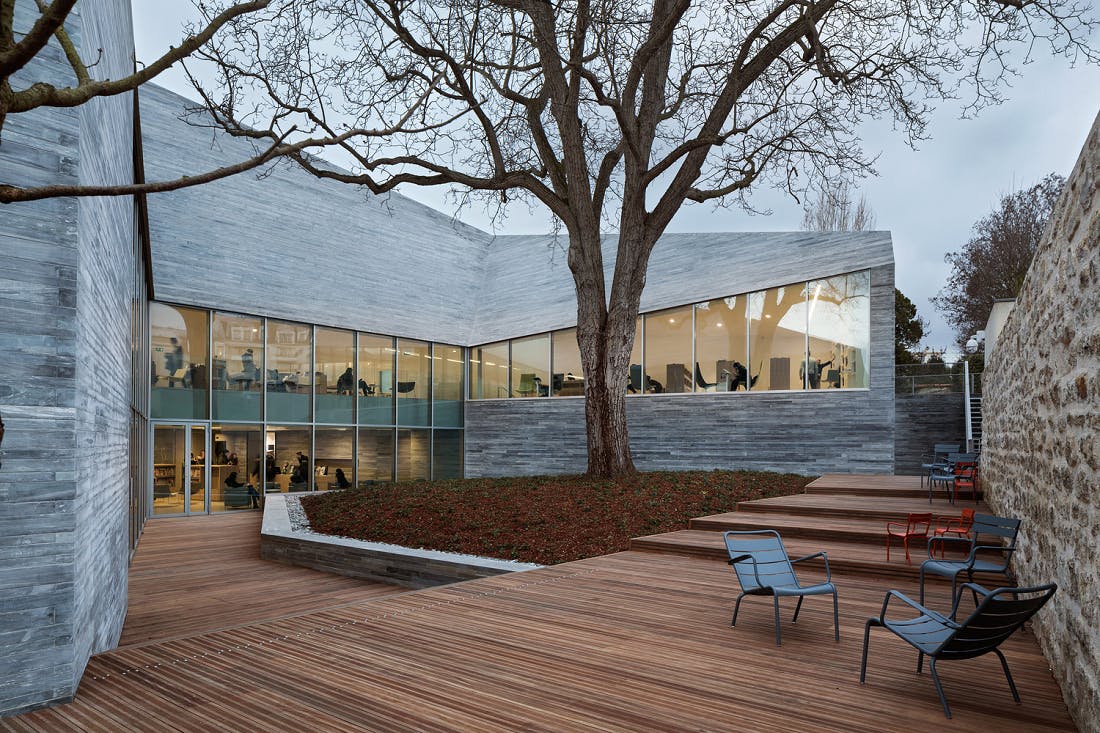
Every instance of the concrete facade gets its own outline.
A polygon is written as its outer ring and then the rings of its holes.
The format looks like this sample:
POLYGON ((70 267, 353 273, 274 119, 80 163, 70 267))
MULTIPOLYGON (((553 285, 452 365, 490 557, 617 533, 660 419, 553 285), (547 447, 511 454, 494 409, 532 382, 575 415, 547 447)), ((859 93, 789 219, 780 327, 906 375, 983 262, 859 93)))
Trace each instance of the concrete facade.
POLYGON ((918 475, 925 456, 936 443, 958 444, 961 450, 965 448, 965 415, 964 394, 960 392, 936 393, 899 394, 895 397, 895 429, 894 472, 903 475, 918 475))
MULTIPOLYGON (((127 608, 125 577, 128 562, 129 430, 131 395, 131 314, 134 274, 134 212, 132 200, 55 199, 6 207, 0 213, 0 246, 7 264, 0 275, 0 403, 7 426, 0 499, 0 714, 72 698, 89 655, 115 646, 127 608)), ((8 118, 0 150, 4 180, 22 184, 130 182, 133 174, 132 99, 127 94, 74 109, 43 110, 8 118)), ((129 0, 84 0, 66 28, 80 48, 104 49, 94 74, 117 77, 132 68, 133 43, 129 0)), ((59 49, 52 46, 35 61, 37 73, 60 85, 72 76, 59 49)), ((16 4, 16 29, 26 29, 33 20, 33 3, 28 0, 16 4)))
POLYGON ((987 495, 996 512, 1023 519, 1019 546, 1012 563, 1022 585, 1057 582, 1060 590, 1035 621, 1035 631, 1075 719, 1083 731, 1100 731, 1100 564, 1096 539, 1100 532, 1100 121, 1098 117, 1072 172, 1013 309, 985 366, 983 466, 987 495))

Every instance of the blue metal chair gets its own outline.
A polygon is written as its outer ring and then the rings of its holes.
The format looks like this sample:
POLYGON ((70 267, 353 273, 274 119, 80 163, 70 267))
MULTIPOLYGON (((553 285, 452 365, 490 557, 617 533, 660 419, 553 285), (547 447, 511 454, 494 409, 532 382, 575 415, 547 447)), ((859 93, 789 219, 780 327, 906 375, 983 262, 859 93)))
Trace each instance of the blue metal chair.
POLYGON ((918 651, 917 674, 922 673, 924 657, 928 655, 931 674, 947 719, 952 716, 936 670, 937 661, 975 658, 991 652, 998 656, 1015 702, 1019 705, 1020 699, 1005 657, 998 647, 1038 611, 1053 595, 1058 587, 1054 584, 1023 588, 1000 588, 990 591, 977 584, 967 583, 958 589, 949 617, 918 604, 895 590, 888 591, 879 616, 870 618, 866 623, 859 683, 865 683, 870 630, 872 626, 881 626, 894 633, 918 651), (902 620, 887 620, 886 613, 890 600, 895 597, 918 611, 918 617, 902 620), (983 597, 976 609, 962 622, 955 620, 961 599, 967 589, 983 597))
POLYGON ((959 574, 966 573, 968 582, 973 582, 975 572, 1009 574, 1009 562, 1014 551, 1021 520, 1012 518, 981 514, 975 514, 969 537, 952 537, 940 536, 932 538, 928 543, 928 560, 922 563, 920 570, 920 602, 924 604, 925 592, 925 574, 930 573, 952 578, 952 597, 954 597, 959 574), (957 560, 935 559, 935 548, 945 546, 949 549, 953 547, 964 549, 968 554, 965 558, 957 560), (986 556, 998 552, 996 559, 983 559, 979 554, 986 556), (998 538, 995 545, 989 536, 998 538), (983 544, 982 535, 987 537, 983 544))
POLYGON ((836 589, 832 582, 826 552, 820 552, 790 561, 778 532, 771 530, 753 531, 724 531, 724 539, 730 558, 728 562, 733 567, 742 590, 737 599, 731 626, 736 626, 740 603, 746 595, 772 596, 774 603, 776 644, 781 646, 779 610, 779 598, 783 596, 798 596, 798 601, 792 622, 796 623, 804 596, 831 594, 833 598, 834 632, 835 640, 839 642, 838 606, 836 589), (793 564, 817 557, 823 558, 825 563, 826 582, 802 587, 794 573, 793 564))
MULTIPOLYGON (((925 479, 930 478, 934 471, 946 467, 948 456, 952 453, 959 453, 961 446, 958 444, 935 444, 932 453, 922 456, 921 473, 921 487, 923 487, 925 479)), ((930 487, 930 503, 932 497, 930 487)))

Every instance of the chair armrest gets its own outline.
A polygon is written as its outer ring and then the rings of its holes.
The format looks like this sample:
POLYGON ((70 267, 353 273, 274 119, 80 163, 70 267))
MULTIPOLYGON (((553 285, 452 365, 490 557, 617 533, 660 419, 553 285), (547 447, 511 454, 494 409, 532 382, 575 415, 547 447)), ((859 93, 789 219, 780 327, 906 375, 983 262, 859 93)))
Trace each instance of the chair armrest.
POLYGON ((763 587, 766 585, 762 581, 759 575, 758 567, 756 559, 750 554, 742 554, 727 561, 732 566, 741 561, 747 560, 752 562, 753 571, 756 582, 758 586, 763 587))
POLYGON ((826 552, 822 551, 792 560, 791 561, 792 565, 800 562, 818 557, 821 557, 824 561, 826 573, 826 583, 831 582, 831 573, 826 552))
POLYGON ((963 594, 968 590, 983 597, 990 595, 993 591, 988 590, 983 586, 979 584, 971 582, 967 582, 962 584, 958 589, 953 600, 951 612, 950 616, 951 620, 955 620, 957 616, 957 612, 959 608, 963 594))
POLYGON ((891 527, 900 527, 904 526, 902 523, 898 522, 887 522, 886 527, 888 532, 889 532, 891 527))
POLYGON ((958 626, 950 619, 937 612, 932 610, 909 598, 899 591, 895 590, 888 590, 885 598, 882 607, 878 620, 880 624, 884 624, 887 608, 892 597, 896 597, 901 601, 919 612, 949 626, 956 627, 958 626))
MULTIPOLYGON (((1014 552, 1016 548, 1014 547, 1006 547, 998 545, 979 545, 972 548, 968 561, 973 563, 976 559, 979 551, 994 551, 1006 554, 1010 554, 1014 552)), ((1007 557, 1006 559, 1006 566, 1007 564, 1007 557)))
MULTIPOLYGON (((972 539, 961 537, 936 536, 929 539, 928 544, 927 551, 929 559, 935 559, 934 554, 934 548, 937 543, 963 543, 970 545, 972 539)), ((972 555, 968 560, 968 562, 973 560, 972 555)))

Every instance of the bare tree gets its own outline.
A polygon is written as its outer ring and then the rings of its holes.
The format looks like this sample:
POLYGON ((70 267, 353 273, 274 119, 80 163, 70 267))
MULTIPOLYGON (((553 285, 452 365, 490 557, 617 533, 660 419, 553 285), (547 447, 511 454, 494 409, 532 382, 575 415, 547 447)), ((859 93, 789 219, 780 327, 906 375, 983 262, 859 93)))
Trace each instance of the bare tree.
MULTIPOLYGON (((271 0, 255 0, 226 5, 220 12, 210 15, 204 25, 191 29, 179 45, 172 47, 155 61, 125 76, 115 79, 96 77, 99 58, 89 55, 90 49, 80 49, 66 30, 66 21, 71 19, 77 0, 36 0, 38 15, 27 32, 20 35, 15 28, 15 0, 0 0, 0 140, 8 117, 39 109, 76 107, 98 97, 107 97, 134 91, 206 44, 230 21, 236 21, 268 6, 271 0), (59 46, 72 73, 71 83, 60 86, 42 74, 43 68, 33 62, 44 53, 51 41, 59 46)), ((258 167, 293 149, 299 149, 309 141, 297 140, 298 145, 289 144, 284 133, 252 157, 215 170, 171 181, 112 186, 56 185, 24 188, 9 181, 0 185, 0 204, 62 196, 124 195, 172 190, 204 183, 258 167)))
POLYGON ((877 220, 863 193, 853 207, 849 182, 841 181, 837 183, 824 183, 817 189, 816 196, 804 206, 802 228, 808 231, 871 231, 874 227, 877 220))
POLYGON ((946 284, 932 301, 956 332, 957 345, 962 346, 977 331, 984 328, 995 299, 1016 297, 1044 234, 1050 216, 1065 184, 1063 176, 1051 173, 1034 186, 1002 196, 997 208, 974 225, 972 238, 958 251, 945 254, 945 261, 953 267, 946 284))

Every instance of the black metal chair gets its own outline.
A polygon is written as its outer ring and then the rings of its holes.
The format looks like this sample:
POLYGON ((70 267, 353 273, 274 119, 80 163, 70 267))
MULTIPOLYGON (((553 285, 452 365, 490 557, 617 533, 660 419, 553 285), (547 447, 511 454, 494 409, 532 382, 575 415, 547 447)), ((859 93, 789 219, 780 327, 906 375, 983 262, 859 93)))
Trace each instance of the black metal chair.
POLYGON ((859 683, 865 683, 870 630, 872 626, 882 626, 918 650, 917 674, 922 673, 924 657, 928 655, 931 674, 947 719, 952 716, 936 670, 937 661, 975 658, 991 652, 998 656, 1015 702, 1019 705, 1020 699, 1005 657, 998 647, 1050 600, 1058 587, 1054 584, 1023 588, 1000 588, 990 591, 975 583, 965 583, 958 591, 949 617, 918 604, 895 590, 888 591, 879 616, 870 618, 866 623, 859 683), (887 620, 886 613, 890 601, 894 596, 920 613, 917 617, 903 620, 887 620), (961 599, 967 589, 982 598, 976 609, 962 622, 955 620, 961 599))
POLYGON ((804 596, 831 594, 833 598, 834 632, 835 640, 839 642, 838 605, 836 588, 832 583, 826 552, 819 552, 791 561, 788 556, 779 534, 773 530, 753 531, 724 531, 724 539, 730 558, 728 562, 733 567, 742 590, 737 599, 731 625, 735 627, 741 601, 747 595, 773 596, 774 605, 776 645, 781 646, 779 610, 779 598, 798 596, 798 601, 792 621, 796 623, 804 596), (824 558, 826 577, 825 583, 802 587, 794 573, 793 564, 818 557, 824 558))
MULTIPOLYGON (((921 473, 921 487, 923 488, 925 479, 930 478, 934 470, 946 467, 948 456, 952 453, 958 453, 962 447, 958 444, 935 444, 932 453, 922 456, 921 473)), ((931 488, 929 498, 930 504, 932 499, 931 488)))
POLYGON ((935 537, 928 542, 928 559, 922 563, 920 570, 920 602, 924 604, 925 592, 925 574, 929 573, 952 578, 952 597, 954 597, 959 574, 966 573, 968 581, 972 583, 975 572, 1009 574, 1009 563, 1016 546, 1016 541, 1021 523, 1020 519, 981 514, 975 514, 969 537, 935 537), (968 553, 965 558, 957 560, 935 559, 935 548, 945 544, 947 549, 954 547, 963 549, 968 553), (995 553, 999 554, 996 560, 984 559, 995 553), (998 544, 991 544, 990 536, 996 537, 998 544), (987 537, 983 544, 982 535, 987 537))

